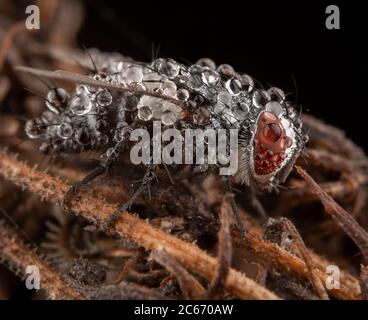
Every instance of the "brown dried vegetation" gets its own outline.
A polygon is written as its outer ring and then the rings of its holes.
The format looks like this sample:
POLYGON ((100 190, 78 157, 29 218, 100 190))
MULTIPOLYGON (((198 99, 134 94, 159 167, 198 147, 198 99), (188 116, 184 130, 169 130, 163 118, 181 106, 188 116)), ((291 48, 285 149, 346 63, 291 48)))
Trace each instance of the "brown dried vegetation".
MULTIPOLYGON (((64 212, 59 205, 70 185, 86 174, 93 156, 46 159, 38 153, 36 144, 24 138, 22 118, 34 117, 43 107, 42 99, 23 91, 24 87, 43 94, 46 90, 41 83, 26 75, 14 72, 15 65, 26 65, 46 69, 61 69, 77 72, 83 72, 69 57, 82 53, 74 49, 60 49, 60 46, 73 48, 75 36, 82 22, 82 11, 77 1, 40 1, 48 27, 41 32, 26 32, 15 13, 17 8, 9 1, 3 1, 5 10, 0 25, 0 207, 2 212, 0 226, 0 258, 7 267, 23 279, 27 265, 37 265, 42 275, 42 288, 48 297, 54 299, 204 299, 367 299, 368 279, 367 275, 368 243, 367 195, 368 161, 363 151, 346 138, 343 132, 310 116, 303 116, 302 120, 310 135, 308 146, 296 169, 278 194, 256 194, 269 217, 267 222, 258 214, 248 196, 249 191, 240 186, 233 186, 242 191, 234 195, 246 230, 242 241, 231 212, 230 195, 224 193, 221 179, 211 175, 203 179, 196 177, 175 180, 174 186, 162 173, 158 186, 153 189, 151 199, 145 196, 140 197, 130 213, 126 211, 107 235, 99 230, 115 209, 117 204, 126 201, 132 190, 131 185, 140 175, 136 168, 126 163, 112 172, 110 177, 103 178, 77 194, 70 202, 71 212, 64 212), (327 289, 326 282, 330 280, 325 268, 336 264, 340 269, 340 288, 327 289), (74 23, 65 28, 62 20, 65 13, 74 23), (61 19, 53 19, 57 9, 61 19)), ((11 298, 13 281, 5 269, 0 269, 0 278, 10 278, 0 289, 0 297, 11 298)), ((39 291, 33 297, 44 297, 39 291)))

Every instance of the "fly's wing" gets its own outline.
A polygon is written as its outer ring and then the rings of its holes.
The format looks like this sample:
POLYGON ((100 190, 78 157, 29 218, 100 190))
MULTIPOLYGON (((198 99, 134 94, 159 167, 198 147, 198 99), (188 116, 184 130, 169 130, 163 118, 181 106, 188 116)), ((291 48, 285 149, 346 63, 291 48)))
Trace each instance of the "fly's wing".
POLYGON ((18 71, 41 77, 50 78, 50 79, 68 81, 74 82, 80 84, 88 85, 103 88, 132 93, 138 95, 144 95, 162 99, 182 107, 183 105, 181 101, 161 94, 156 92, 151 92, 135 88, 136 87, 123 86, 117 83, 98 80, 92 78, 88 76, 61 70, 51 71, 22 66, 18 66, 14 68, 18 71))

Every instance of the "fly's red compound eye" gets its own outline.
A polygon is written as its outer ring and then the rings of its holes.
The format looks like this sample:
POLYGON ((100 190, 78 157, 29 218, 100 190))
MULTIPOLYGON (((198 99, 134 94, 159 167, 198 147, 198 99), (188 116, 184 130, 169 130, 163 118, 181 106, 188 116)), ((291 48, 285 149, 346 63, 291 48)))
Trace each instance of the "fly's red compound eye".
POLYGON ((277 170, 285 159, 285 153, 286 149, 291 147, 292 143, 292 139, 287 136, 280 119, 270 112, 265 111, 260 116, 258 122, 256 135, 254 141, 254 161, 256 174, 261 175, 266 175, 277 170))

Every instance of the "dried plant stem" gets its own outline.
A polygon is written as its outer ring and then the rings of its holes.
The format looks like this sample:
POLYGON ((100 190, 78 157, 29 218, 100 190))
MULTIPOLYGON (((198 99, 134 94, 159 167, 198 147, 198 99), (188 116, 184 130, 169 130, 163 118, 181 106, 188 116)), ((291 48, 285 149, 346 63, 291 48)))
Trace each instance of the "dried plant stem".
POLYGON ((339 205, 322 189, 318 185, 302 168, 296 167, 299 174, 305 179, 308 184, 312 189, 318 196, 323 204, 325 208, 326 213, 332 216, 333 218, 347 234, 353 240, 360 250, 363 256, 366 264, 368 261, 368 234, 354 219, 348 212, 339 205))
POLYGON ((316 272, 316 267, 313 259, 309 253, 308 249, 307 249, 303 240, 293 223, 289 219, 284 218, 284 222, 286 226, 291 233, 291 234, 294 239, 300 254, 307 267, 308 271, 310 275, 310 280, 312 284, 315 291, 319 297, 321 299, 325 300, 329 300, 329 297, 320 278, 318 276, 316 272))
POLYGON ((200 299, 204 293, 204 289, 202 285, 184 268, 176 261, 168 255, 166 254, 164 250, 156 250, 151 253, 150 257, 155 260, 164 267, 177 278, 179 284, 183 294, 184 298, 192 300, 196 299, 200 299))
POLYGON ((215 278, 211 284, 205 296, 206 299, 214 299, 222 297, 225 286, 226 279, 228 275, 230 269, 232 256, 232 245, 230 229, 230 215, 232 210, 229 197, 230 196, 225 196, 223 201, 221 205, 220 214, 221 227, 219 232, 218 251, 218 258, 219 262, 216 270, 217 274, 215 278))
MULTIPOLYGON (((122 237, 127 238, 136 242, 150 250, 156 250, 160 248, 164 248, 166 252, 183 266, 191 271, 200 275, 210 281, 216 277, 217 259, 211 257, 196 246, 185 242, 154 228, 144 221, 133 215, 126 212, 118 221, 114 228, 116 233, 122 237)), ((43 198, 43 199, 53 203, 60 203, 69 186, 60 180, 38 171, 2 152, 0 155, 0 173, 6 178, 12 181, 19 186, 27 189, 43 198)), ((73 197, 69 203, 73 211, 83 216, 90 221, 98 225, 102 225, 116 210, 115 206, 108 204, 101 200, 91 197, 87 194, 83 193, 83 197, 73 197)), ((225 286, 227 291, 232 294, 241 298, 266 299, 279 299, 276 295, 239 272, 232 269, 230 269, 225 286)))
POLYGON ((8 53, 12 46, 13 40, 16 35, 27 30, 25 27, 25 23, 26 22, 22 21, 21 22, 14 24, 9 30, 4 37, 3 40, 2 44, 0 48, 0 71, 2 71, 8 53))
MULTIPOLYGON (((278 268, 289 274, 305 280, 309 280, 309 274, 308 269, 303 261, 282 248, 276 244, 262 239, 259 235, 249 229, 245 235, 245 241, 241 242, 238 230, 233 232, 233 237, 236 241, 238 246, 243 246, 252 253, 257 256, 260 257, 273 267, 278 268)), ((333 289, 329 290, 329 293, 339 299, 356 300, 360 298, 360 292, 359 281, 348 273, 341 271, 340 278, 340 289, 333 289)), ((326 267, 332 263, 327 261, 315 254, 311 254, 316 264, 317 268, 315 272, 321 280, 323 282, 325 282, 328 276, 325 271, 326 267)))
POLYGON ((62 277, 50 266, 43 260, 32 250, 26 246, 18 236, 16 231, 4 225, 4 223, 0 223, 0 255, 2 259, 6 261, 12 269, 18 270, 18 273, 24 275, 27 266, 34 265, 39 268, 41 279, 40 283, 42 288, 46 290, 51 299, 74 300, 85 300, 87 298, 77 291, 62 277))

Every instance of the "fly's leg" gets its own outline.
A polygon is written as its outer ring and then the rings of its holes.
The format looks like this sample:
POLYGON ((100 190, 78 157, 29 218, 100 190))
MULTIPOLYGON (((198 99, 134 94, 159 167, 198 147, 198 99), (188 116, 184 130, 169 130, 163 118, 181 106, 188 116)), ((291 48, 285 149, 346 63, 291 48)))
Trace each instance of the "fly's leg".
POLYGON ((240 239, 243 241, 245 237, 245 229, 240 217, 240 215, 237 208, 237 205, 234 198, 234 193, 232 192, 228 177, 224 177, 223 179, 225 190, 225 191, 229 196, 232 211, 236 220, 238 229, 239 229, 240 235, 240 239))
POLYGON ((93 180, 99 176, 107 172, 118 160, 121 153, 125 149, 126 143, 127 134, 131 131, 128 127, 125 131, 126 134, 122 135, 122 138, 114 147, 107 150, 104 158, 101 162, 98 167, 97 167, 88 174, 81 180, 70 187, 68 191, 65 194, 63 198, 62 205, 64 209, 68 209, 68 205, 70 197, 74 196, 78 192, 82 186, 86 185, 93 180))
POLYGON ((247 187, 248 190, 249 188, 249 192, 247 192, 247 196, 250 202, 250 204, 256 212, 259 215, 263 222, 267 222, 269 217, 266 212, 262 204, 259 199, 258 199, 256 194, 256 190, 254 186, 247 187))
POLYGON ((155 166, 149 165, 151 166, 148 166, 147 170, 139 186, 134 192, 131 196, 128 201, 120 205, 119 206, 116 212, 113 213, 104 224, 103 227, 103 231, 109 230, 116 222, 122 215, 125 211, 129 210, 135 201, 145 190, 146 188, 149 193, 150 193, 150 185, 152 181, 152 180, 157 179, 157 178, 154 172, 155 166))
POLYGON ((66 209, 67 211, 68 207, 69 201, 71 197, 76 195, 80 188, 85 185, 92 181, 99 176, 106 172, 106 168, 103 162, 99 166, 94 169, 81 180, 70 187, 63 197, 62 205, 65 211, 66 209))

